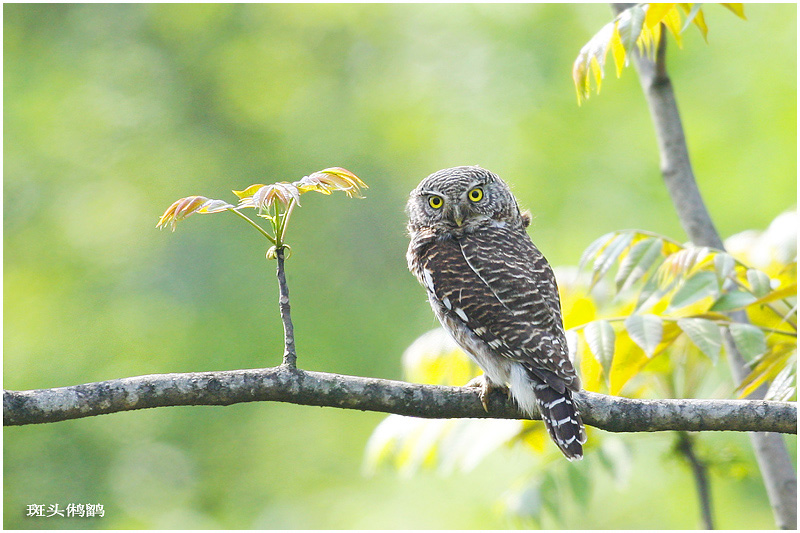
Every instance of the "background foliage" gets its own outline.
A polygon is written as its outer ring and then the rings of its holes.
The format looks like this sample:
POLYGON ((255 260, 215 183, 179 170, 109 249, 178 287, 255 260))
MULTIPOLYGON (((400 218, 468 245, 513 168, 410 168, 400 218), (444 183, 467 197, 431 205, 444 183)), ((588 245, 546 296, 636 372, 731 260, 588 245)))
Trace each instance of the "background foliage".
MULTIPOLYGON (((200 217, 171 234, 153 229, 158 216, 175 198, 195 193, 218 199, 251 182, 291 181, 320 168, 343 165, 370 184, 366 201, 312 197, 296 215, 288 237, 295 253, 287 264, 301 368, 399 379, 401 354, 413 340, 436 324, 420 288, 406 270, 403 208, 408 191, 433 170, 460 164, 480 164, 509 180, 522 204, 533 211, 532 237, 554 265, 575 265, 589 243, 606 232, 634 226, 685 240, 661 182, 650 120, 633 72, 606 78, 603 96, 577 108, 570 67, 581 46, 612 16, 606 5, 8 5, 4 7, 4 389, 45 388, 139 374, 274 366, 283 349, 272 264, 265 263, 261 240, 232 216, 200 217)), ((87 528, 481 528, 519 526, 500 503, 521 470, 533 468, 536 457, 519 448, 502 449, 474 469, 445 476, 432 472, 406 479, 384 469, 367 478, 362 473, 364 445, 383 415, 274 404, 256 404, 217 408, 173 408, 4 430, 4 526, 87 528), (24 518, 29 503, 103 503, 107 518, 93 520, 24 518)), ((669 62, 700 187, 723 237, 751 228, 763 229, 796 198, 796 5, 747 5, 747 23, 712 5, 705 9, 709 46, 696 31, 684 34, 684 52, 670 45, 669 62)), ((618 436, 634 460, 626 477, 592 470, 593 484, 609 488, 588 494, 562 526, 577 528, 679 528, 697 525, 690 474, 666 454, 673 442, 666 434, 618 436)), ((709 434, 704 449, 719 460, 711 471, 719 527, 772 528, 772 519, 746 435, 709 434)))

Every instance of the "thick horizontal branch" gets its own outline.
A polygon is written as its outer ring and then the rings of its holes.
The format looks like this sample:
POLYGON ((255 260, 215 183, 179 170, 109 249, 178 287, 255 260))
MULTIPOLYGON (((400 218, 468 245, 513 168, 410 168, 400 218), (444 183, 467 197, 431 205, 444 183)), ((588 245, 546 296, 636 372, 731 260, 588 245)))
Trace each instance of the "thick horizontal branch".
MULTIPOLYGON (((390 413, 425 418, 522 418, 521 414, 502 392, 496 392, 490 397, 488 413, 483 409, 477 389, 415 384, 404 382, 307 371, 281 366, 276 368, 193 373, 146 375, 59 388, 24 391, 3 391, 3 424, 7 426, 54 422, 125 411, 167 406, 222 405, 256 401, 278 401, 303 405, 324 406, 390 413)), ((585 423, 611 432, 630 432, 675 430, 690 431, 747 431, 797 433, 797 403, 741 400, 634 400, 582 391, 575 396, 585 423)))

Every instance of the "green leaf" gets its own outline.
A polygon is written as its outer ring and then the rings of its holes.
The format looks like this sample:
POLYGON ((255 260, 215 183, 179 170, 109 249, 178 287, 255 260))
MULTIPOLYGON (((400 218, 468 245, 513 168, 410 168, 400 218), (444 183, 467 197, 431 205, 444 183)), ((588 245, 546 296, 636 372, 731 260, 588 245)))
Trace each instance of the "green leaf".
POLYGON ((625 326, 632 340, 650 357, 652 357, 656 349, 661 342, 663 333, 663 321, 660 317, 651 314, 645 315, 634 314, 625 319, 625 326))
POLYGON ((753 293, 758 298, 764 297, 771 291, 770 278, 763 272, 753 268, 747 270, 747 279, 753 293))
POLYGON ((714 266, 719 285, 722 286, 723 282, 732 274, 735 268, 735 261, 733 257, 726 253, 717 253, 714 257, 714 266))
POLYGON ((580 271, 589 260, 594 258, 610 241, 619 234, 616 232, 610 232, 603 235, 594 241, 586 248, 581 257, 578 268, 580 271))
MULTIPOLYGON (((701 7, 702 9, 702 3, 694 3, 688 11, 686 19, 682 28, 681 27, 681 32, 684 32, 688 27, 695 19, 699 12, 702 19, 701 7)), ((688 8, 688 4, 681 4, 681 7, 686 11, 688 8)), ((704 32, 704 39, 706 35, 704 32)))
POLYGON ((588 506, 591 493, 591 479, 587 472, 587 468, 582 468, 573 463, 567 463, 567 475, 569 486, 574 497, 573 500, 580 506, 584 507, 588 506))
POLYGON ((777 289, 756 300, 751 304, 758 305, 771 302, 780 299, 792 297, 796 297, 797 293, 797 285, 796 282, 790 284, 785 287, 777 289))
POLYGON ((630 286, 640 279, 660 256, 663 242, 660 238, 649 238, 641 241, 632 246, 629 252, 621 263, 615 279, 616 286, 618 291, 630 286))
POLYGON ((717 283, 717 275, 713 272, 703 271, 695 274, 685 281, 672 297, 666 312, 673 311, 694 303, 709 296, 715 296, 719 291, 719 286, 717 283))
POLYGON ((717 278, 715 272, 706 271, 702 271, 696 273, 686 280, 673 296, 667 310, 668 312, 683 307, 709 296, 715 295, 718 290, 717 278))
MULTIPOLYGON (((660 289, 658 277, 657 275, 651 275, 645 283, 637 299, 636 307, 634 311, 636 312, 640 311, 653 295, 658 295, 658 299, 665 294, 668 289, 660 289)), ((649 307, 652 307, 652 302, 649 307)))
POLYGON ((561 514, 564 509, 563 501, 560 497, 560 491, 552 472, 546 471, 542 477, 542 481, 539 488, 539 492, 542 498, 542 504, 543 508, 548 510, 556 520, 561 520, 561 514))
POLYGON ((638 4, 625 10, 620 14, 617 27, 621 43, 627 53, 630 53, 641 33, 646 14, 644 9, 638 4))
POLYGON ((796 354, 789 362, 774 378, 764 398, 765 400, 784 401, 790 401, 796 392, 796 354))
POLYGON ((708 247, 691 247, 682 249, 668 256, 659 268, 658 274, 659 283, 663 286, 668 285, 674 281, 680 276, 687 276, 695 269, 703 265, 710 256, 710 251, 708 247))
POLYGON ((767 348, 766 339, 763 331, 759 328, 751 324, 733 322, 728 325, 728 327, 737 349, 746 360, 751 360, 766 352, 767 348))
POLYGON ((724 312, 744 308, 756 301, 756 297, 748 292, 737 290, 722 295, 711 307, 709 310, 713 312, 724 312))
POLYGON ((630 450, 623 440, 618 437, 612 435, 608 435, 603 438, 597 451, 597 455, 600 463, 612 477, 618 486, 622 486, 627 483, 633 470, 633 461, 630 450))
POLYGON ((722 337, 720 328, 715 322, 700 318, 684 318, 678 320, 678 325, 703 354, 709 357, 715 365, 718 361, 721 350, 722 342, 722 337))
POLYGON ((539 484, 534 481, 522 487, 514 487, 507 491, 502 500, 505 514, 515 517, 523 517, 534 520, 538 523, 541 519, 543 504, 542 496, 539 489, 539 484))
POLYGON ((634 233, 626 233, 618 235, 612 242, 608 244, 596 258, 593 265, 593 277, 591 285, 594 286, 606 273, 617 260, 623 252, 630 244, 634 237, 634 233))
POLYGON ((604 320, 596 320, 588 324, 584 329, 584 333, 586 340, 593 355, 603 368, 606 378, 608 379, 613 360, 615 345, 615 333, 613 328, 609 322, 604 320))

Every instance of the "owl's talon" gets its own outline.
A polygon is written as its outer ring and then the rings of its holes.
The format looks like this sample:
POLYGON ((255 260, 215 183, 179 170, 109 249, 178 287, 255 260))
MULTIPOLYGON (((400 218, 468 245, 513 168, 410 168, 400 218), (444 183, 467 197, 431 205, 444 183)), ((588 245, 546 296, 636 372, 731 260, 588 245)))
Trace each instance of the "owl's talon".
POLYGON ((481 403, 484 409, 488 413, 489 411, 488 406, 490 394, 491 394, 493 390, 504 390, 510 398, 510 390, 506 387, 497 385, 490 381, 484 374, 469 381, 465 386, 467 387, 480 388, 479 394, 481 403))

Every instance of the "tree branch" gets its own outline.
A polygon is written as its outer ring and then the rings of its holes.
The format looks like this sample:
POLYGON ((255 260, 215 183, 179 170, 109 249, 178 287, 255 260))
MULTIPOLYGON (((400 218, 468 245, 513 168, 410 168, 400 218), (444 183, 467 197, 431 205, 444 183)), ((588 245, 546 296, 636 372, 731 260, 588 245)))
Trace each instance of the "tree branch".
POLYGON ((706 464, 701 460, 697 456, 694 449, 694 444, 689 434, 685 432, 678 432, 677 450, 682 454, 689 464, 693 474, 697 488, 702 520, 704 529, 709 530, 715 529, 711 505, 711 499, 709 483, 706 464))
MULTIPOLYGON (((333 407, 390 413, 425 418, 525 418, 501 391, 490 395, 488 413, 483 409, 478 390, 473 388, 414 384, 406 382, 305 371, 284 366, 274 368, 194 373, 157 374, 118 379, 59 388, 24 391, 3 391, 3 426, 47 423, 126 411, 157 407, 199 405, 226 405, 256 401, 277 401, 305 405, 333 407)), ((611 432, 694 431, 760 431, 797 433, 797 408, 796 403, 742 400, 634 400, 583 391, 574 395, 585 423, 611 432)))

